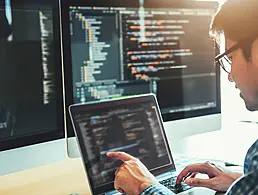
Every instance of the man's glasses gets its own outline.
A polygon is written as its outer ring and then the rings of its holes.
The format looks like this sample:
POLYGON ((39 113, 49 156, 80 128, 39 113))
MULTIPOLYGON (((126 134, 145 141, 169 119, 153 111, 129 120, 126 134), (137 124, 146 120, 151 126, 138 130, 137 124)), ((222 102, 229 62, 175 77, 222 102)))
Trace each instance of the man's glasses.
POLYGON ((250 48, 252 44, 256 38, 252 37, 247 37, 249 38, 244 39, 233 46, 227 50, 223 53, 215 57, 215 62, 219 64, 228 74, 231 72, 231 67, 232 63, 231 58, 230 59, 227 55, 240 48, 242 48, 244 52, 249 46, 250 48))
POLYGON ((216 56, 215 58, 215 62, 219 64, 223 69, 224 70, 229 74, 231 71, 231 67, 232 63, 231 58, 230 59, 227 55, 240 48, 242 44, 241 42, 239 43, 238 43, 233 46, 227 50, 223 53, 216 56))

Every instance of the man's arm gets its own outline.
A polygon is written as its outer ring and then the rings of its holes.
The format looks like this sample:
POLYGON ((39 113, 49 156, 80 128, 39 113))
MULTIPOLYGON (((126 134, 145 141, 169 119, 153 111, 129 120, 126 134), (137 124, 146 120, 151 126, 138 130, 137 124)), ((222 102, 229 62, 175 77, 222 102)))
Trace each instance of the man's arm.
POLYGON ((159 183, 153 174, 151 174, 143 163, 138 159, 126 153, 122 152, 111 152, 106 154, 109 157, 115 158, 124 162, 121 166, 116 172, 115 175, 114 188, 120 192, 122 193, 126 193, 130 195, 140 195, 138 194, 145 195, 174 195, 174 193, 159 183))
POLYGON ((253 172, 241 177, 233 183, 227 192, 226 195, 245 195, 258 194, 258 171, 255 171, 253 172))

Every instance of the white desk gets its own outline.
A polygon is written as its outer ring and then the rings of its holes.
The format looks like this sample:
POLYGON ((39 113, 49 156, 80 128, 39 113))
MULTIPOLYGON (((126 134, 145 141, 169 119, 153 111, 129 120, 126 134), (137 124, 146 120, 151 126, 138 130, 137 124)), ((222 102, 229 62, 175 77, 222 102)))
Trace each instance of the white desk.
MULTIPOLYGON (((73 193, 77 193, 81 195, 88 195, 90 194, 81 159, 68 159, 61 162, 16 173, 0 177, 0 194, 11 195, 68 195, 73 193)), ((230 161, 236 163, 242 163, 246 152, 250 146, 258 137, 258 125, 236 123, 232 123, 224 128, 228 130, 217 131, 189 137, 179 140, 172 141, 172 152, 182 153, 193 157, 213 159, 230 161)))
POLYGON ((0 177, 0 194, 11 195, 69 195, 73 193, 77 193, 81 195, 88 195, 90 194, 86 176, 85 175, 81 159, 80 158, 74 159, 68 159, 61 162, 24 171, 0 177))

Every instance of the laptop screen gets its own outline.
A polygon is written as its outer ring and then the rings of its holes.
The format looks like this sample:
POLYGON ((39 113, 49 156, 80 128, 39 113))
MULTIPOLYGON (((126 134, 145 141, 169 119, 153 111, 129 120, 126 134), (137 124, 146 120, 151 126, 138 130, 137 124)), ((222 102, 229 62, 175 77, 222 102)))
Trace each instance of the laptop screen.
POLYGON ((158 106, 153 95, 145 95, 136 97, 108 101, 74 106, 71 107, 71 113, 73 122, 79 143, 85 165, 87 170, 88 178, 90 179, 92 188, 99 188, 113 183, 114 179, 114 174, 116 170, 122 163, 121 161, 110 158, 106 156, 106 152, 117 151, 123 151, 136 157, 142 161, 150 171, 161 170, 169 166, 174 165, 168 146, 164 133, 158 106))

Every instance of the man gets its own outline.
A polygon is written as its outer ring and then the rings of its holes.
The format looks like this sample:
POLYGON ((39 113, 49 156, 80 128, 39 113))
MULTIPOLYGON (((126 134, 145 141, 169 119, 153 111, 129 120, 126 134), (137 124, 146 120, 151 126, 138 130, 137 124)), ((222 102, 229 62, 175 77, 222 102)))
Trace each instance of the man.
MULTIPOLYGON (((253 111, 258 110, 258 27, 257 23, 258 19, 258 0, 229 0, 220 7, 211 24, 211 35, 214 36, 224 33, 226 42, 226 52, 216 57, 216 60, 228 74, 229 81, 234 82, 241 92, 240 96, 242 97, 248 110, 253 111)), ((219 191, 227 191, 226 195, 241 195, 258 194, 258 139, 247 152, 244 167, 244 175, 234 173, 224 172, 213 165, 208 163, 191 165, 186 167, 179 175, 176 182, 179 184, 184 180, 188 185, 207 187, 219 191), (204 173, 208 175, 210 179, 201 179, 193 178, 196 172, 204 173)), ((130 195, 153 195, 174 194, 170 190, 159 184, 155 178, 139 160, 125 153, 116 152, 114 153, 108 153, 107 155, 121 160, 125 163, 117 170, 114 186, 118 191, 127 193, 130 195)))

